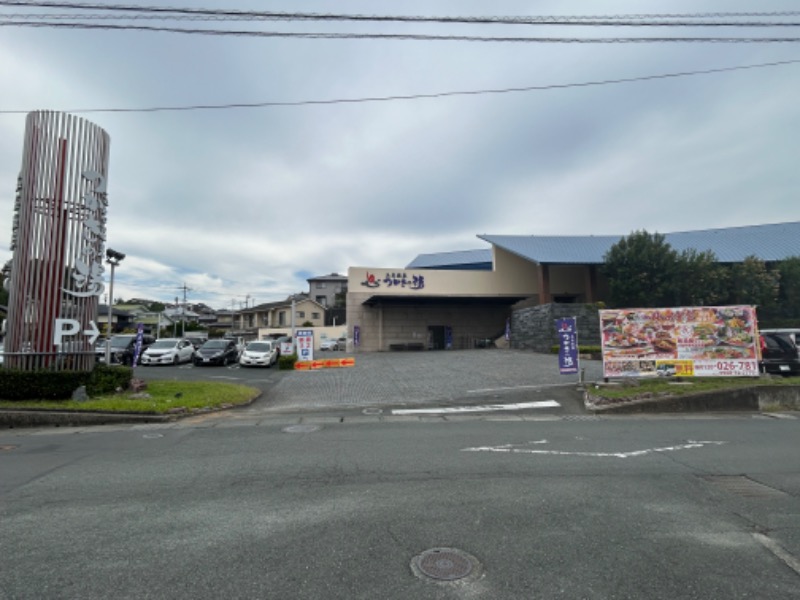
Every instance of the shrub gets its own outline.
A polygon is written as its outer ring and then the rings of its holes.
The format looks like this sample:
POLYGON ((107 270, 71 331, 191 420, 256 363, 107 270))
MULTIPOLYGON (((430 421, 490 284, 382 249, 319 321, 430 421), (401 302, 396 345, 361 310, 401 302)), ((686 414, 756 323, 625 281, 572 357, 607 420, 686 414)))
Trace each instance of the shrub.
POLYGON ((297 354, 292 354, 290 355, 281 355, 279 358, 278 365, 280 370, 293 370, 296 362, 297 362, 297 354))
MULTIPOLYGON (((600 354, 602 350, 601 346, 591 345, 579 345, 578 350, 579 354, 600 354)), ((559 354, 559 345, 552 345, 551 348, 551 353, 555 354, 559 354)))
POLYGON ((91 373, 86 384, 87 395, 92 396, 103 395, 113 393, 118 389, 127 389, 133 376, 133 368, 122 366, 111 366, 98 364, 91 373))
POLYGON ((87 394, 91 396, 112 393, 118 388, 126 389, 134 372, 129 367, 97 365, 92 372, 76 371, 67 371, 0 369, 0 400, 61 400, 70 399, 74 391, 81 386, 86 386, 87 394))
POLYGON ((7 400, 26 400, 37 399, 56 400, 69 399, 75 389, 85 384, 88 376, 87 372, 42 370, 30 371, 11 369, 0 369, 0 398, 7 400))

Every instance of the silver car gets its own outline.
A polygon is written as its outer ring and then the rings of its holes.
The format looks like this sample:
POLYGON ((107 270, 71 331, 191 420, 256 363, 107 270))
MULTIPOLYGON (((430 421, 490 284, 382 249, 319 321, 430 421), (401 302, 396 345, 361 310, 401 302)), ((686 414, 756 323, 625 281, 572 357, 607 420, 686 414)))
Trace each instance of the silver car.
POLYGON ((170 338, 163 338, 157 340, 144 351, 140 359, 140 364, 145 365, 175 365, 191 361, 195 350, 193 344, 188 339, 170 338))
POLYGON ((247 344, 240 356, 239 363, 242 367, 270 367, 278 361, 278 354, 276 345, 271 341, 254 341, 247 344))

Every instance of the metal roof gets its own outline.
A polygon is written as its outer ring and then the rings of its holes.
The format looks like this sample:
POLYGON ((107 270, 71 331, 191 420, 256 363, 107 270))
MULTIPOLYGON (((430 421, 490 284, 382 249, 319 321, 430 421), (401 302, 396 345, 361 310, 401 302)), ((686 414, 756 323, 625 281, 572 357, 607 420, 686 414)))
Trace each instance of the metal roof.
MULTIPOLYGON (((700 251, 712 251, 721 263, 741 262, 749 256, 755 256, 765 261, 778 261, 794 256, 800 256, 800 222, 783 223, 668 233, 663 234, 667 243, 678 252, 688 249, 700 251)), ((605 253, 624 236, 530 236, 508 235, 478 235, 481 239, 526 259, 543 264, 602 264, 605 253)))
POLYGON ((407 265, 406 269, 439 268, 477 266, 477 267, 488 265, 491 269, 492 259, 492 253, 491 249, 476 249, 472 250, 456 251, 443 253, 425 254, 418 255, 412 262, 407 265))

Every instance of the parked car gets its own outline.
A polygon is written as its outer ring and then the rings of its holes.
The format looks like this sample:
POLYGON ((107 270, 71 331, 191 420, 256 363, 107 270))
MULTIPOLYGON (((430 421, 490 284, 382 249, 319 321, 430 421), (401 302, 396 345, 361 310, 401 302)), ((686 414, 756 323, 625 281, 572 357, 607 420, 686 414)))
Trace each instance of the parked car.
POLYGON ((140 363, 143 365, 150 365, 167 364, 176 365, 182 363, 191 362, 195 349, 191 341, 187 339, 175 338, 162 338, 154 342, 142 355, 140 363))
POLYGON ((778 333, 787 334, 791 339, 794 344, 800 346, 800 329, 794 328, 783 328, 781 329, 765 329, 759 330, 763 333, 778 333))
POLYGON ((243 367, 254 366, 270 367, 278 361, 278 353, 275 344, 271 341, 252 341, 246 345, 239 359, 239 364, 243 367))
POLYGON ((193 337, 187 337, 188 341, 192 344, 195 350, 197 349, 204 344, 207 340, 207 338, 203 337, 191 336, 193 337))
MULTIPOLYGON (((120 334, 111 336, 110 343, 110 364, 121 364, 127 366, 133 366, 137 336, 137 334, 120 334)), ((142 354, 155 342, 155 338, 150 335, 146 334, 142 336, 142 342, 139 353, 139 359, 137 364, 141 363, 142 354)), ((100 347, 96 346, 95 350, 97 354, 97 358, 99 362, 105 362, 106 346, 100 347)))
POLYGON ((338 340, 328 339, 321 341, 320 346, 320 351, 335 351, 339 350, 339 344, 338 340))
POLYGON ((280 333, 275 334, 270 334, 267 336, 262 338, 261 340, 272 341, 276 348, 278 356, 279 358, 281 355, 281 343, 291 342, 292 340, 291 336, 280 333))
POLYGON ((800 375, 800 354, 790 335, 786 333, 762 332, 760 338, 762 358, 760 364, 760 370, 765 373, 785 375, 800 375))
POLYGON ((207 341, 195 351, 193 362, 195 366, 208 365, 226 365, 234 363, 238 360, 238 352, 236 344, 233 340, 219 339, 212 339, 207 341))

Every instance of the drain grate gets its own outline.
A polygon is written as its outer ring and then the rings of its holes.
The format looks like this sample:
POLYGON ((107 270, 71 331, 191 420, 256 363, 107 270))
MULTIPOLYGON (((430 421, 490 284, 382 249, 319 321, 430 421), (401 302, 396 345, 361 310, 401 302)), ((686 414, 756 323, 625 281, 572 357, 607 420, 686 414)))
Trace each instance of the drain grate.
POLYGON ((453 581, 465 578, 472 573, 476 562, 474 558, 461 551, 448 548, 435 548, 426 551, 414 558, 413 563, 422 574, 430 578, 440 581, 453 581))
POLYGON ((320 426, 307 424, 300 424, 284 427, 281 431, 288 433, 309 433, 317 431, 320 429, 320 426))
POLYGON ((706 481, 713 484, 726 491, 748 498, 773 498, 786 496, 786 493, 782 491, 757 482, 743 475, 709 475, 701 477, 706 481))

